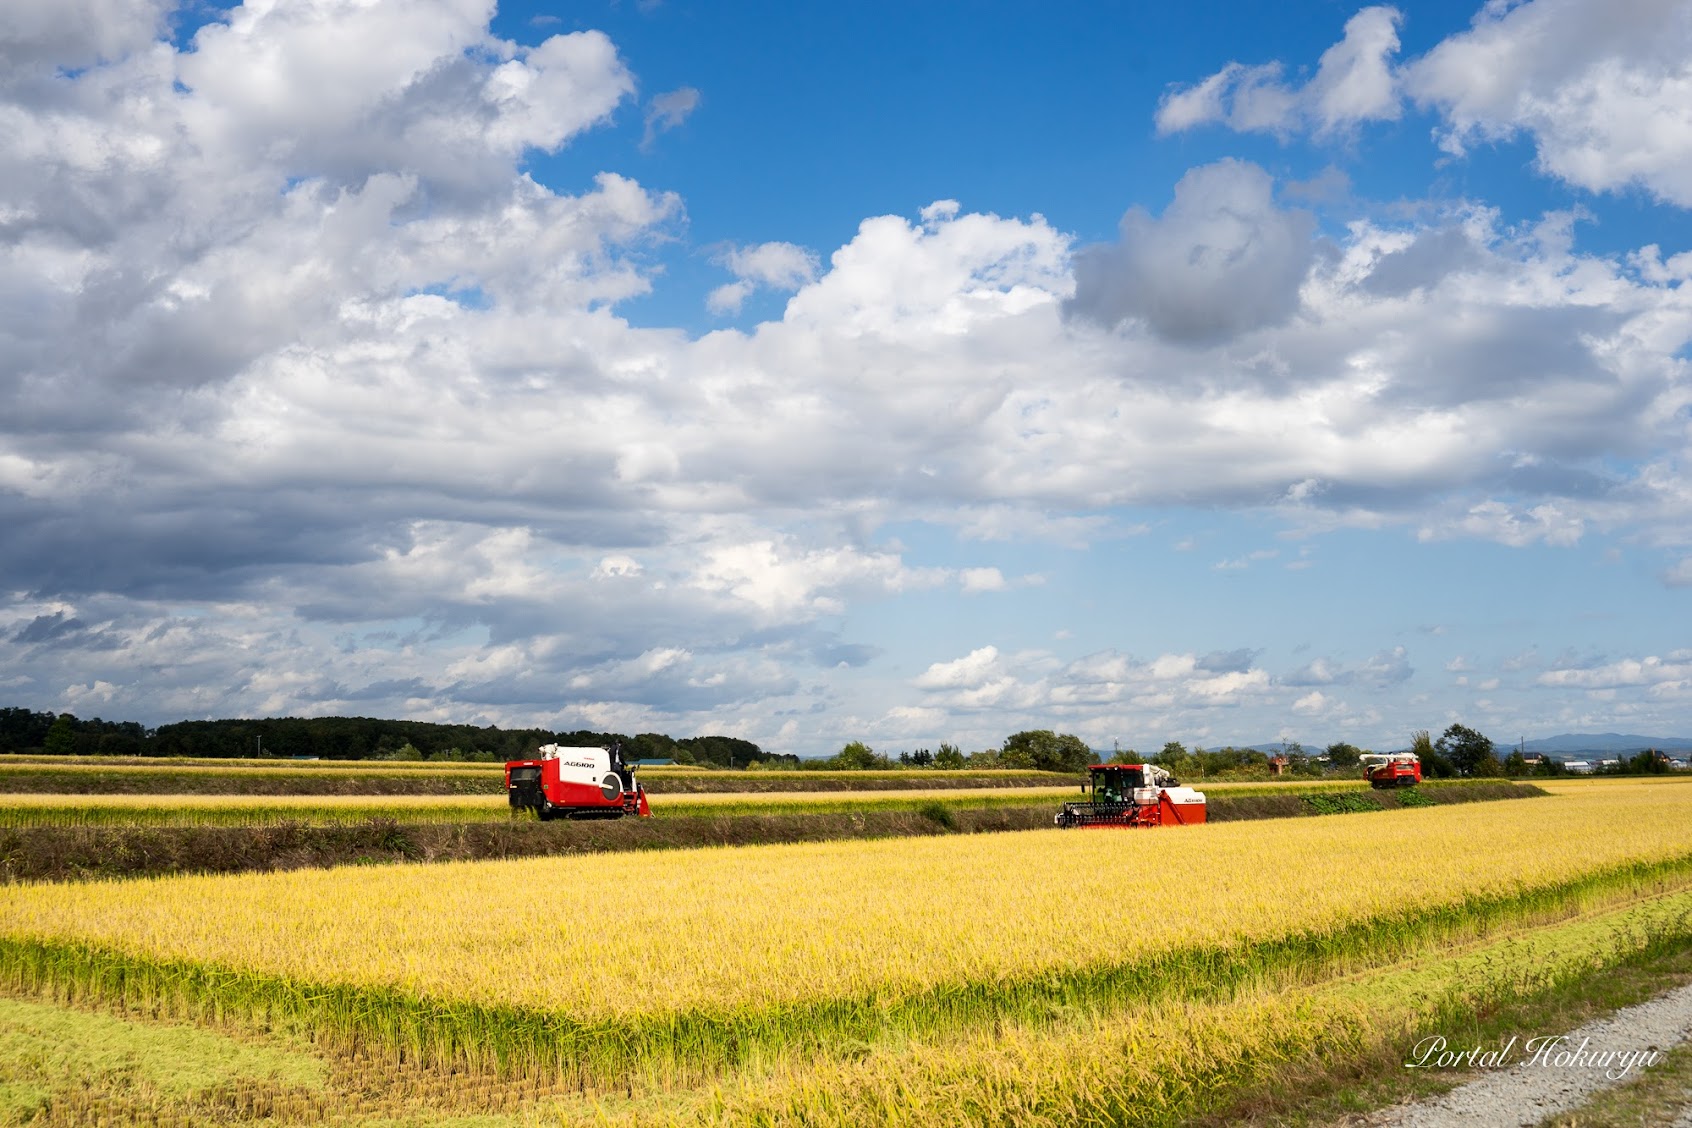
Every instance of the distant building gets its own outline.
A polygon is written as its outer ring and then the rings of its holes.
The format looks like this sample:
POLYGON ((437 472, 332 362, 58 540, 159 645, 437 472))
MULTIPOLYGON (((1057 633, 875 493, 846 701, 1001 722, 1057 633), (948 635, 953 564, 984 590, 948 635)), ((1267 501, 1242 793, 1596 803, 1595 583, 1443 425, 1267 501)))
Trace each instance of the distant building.
POLYGON ((1591 774, 1594 770, 1594 766, 1589 762, 1581 760, 1570 761, 1565 764, 1565 770, 1571 773, 1578 774, 1591 774))
POLYGON ((664 758, 649 758, 632 761, 632 767, 652 767, 673 766, 677 763, 674 759, 664 758))

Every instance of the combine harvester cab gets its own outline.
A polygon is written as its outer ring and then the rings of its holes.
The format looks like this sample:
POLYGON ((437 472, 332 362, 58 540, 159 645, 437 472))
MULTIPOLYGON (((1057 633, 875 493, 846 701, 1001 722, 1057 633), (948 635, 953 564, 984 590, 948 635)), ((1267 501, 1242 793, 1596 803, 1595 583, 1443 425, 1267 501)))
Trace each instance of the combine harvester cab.
POLYGON ((651 816, 646 791, 635 781, 632 767, 624 762, 619 748, 578 747, 550 744, 539 747, 539 758, 507 762, 506 781, 509 803, 514 810, 533 809, 542 821, 560 817, 574 819, 616 819, 626 815, 651 816))
POLYGON ((1087 801, 1066 804, 1054 819, 1058 827, 1147 827, 1203 824, 1206 820, 1206 800, 1203 793, 1181 785, 1168 771, 1155 765, 1131 765, 1110 764, 1091 766, 1087 801))
POLYGON ((1362 755, 1361 762, 1365 777, 1375 789, 1405 788, 1415 786, 1421 782, 1422 776, 1419 758, 1413 753, 1371 754, 1362 755))

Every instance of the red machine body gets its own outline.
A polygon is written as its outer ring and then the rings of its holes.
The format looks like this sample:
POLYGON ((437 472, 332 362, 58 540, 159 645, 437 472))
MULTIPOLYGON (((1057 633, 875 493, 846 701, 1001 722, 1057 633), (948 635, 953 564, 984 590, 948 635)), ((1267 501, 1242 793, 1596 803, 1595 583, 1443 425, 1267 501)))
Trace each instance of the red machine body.
POLYGON ((507 762, 506 781, 509 803, 513 809, 533 809, 542 821, 558 818, 585 819, 612 819, 630 815, 650 818, 650 809, 645 790, 635 781, 632 767, 624 762, 618 748, 578 747, 550 744, 539 747, 539 758, 507 762))
POLYGON ((1415 786, 1422 781, 1421 767, 1418 756, 1407 752, 1386 754, 1365 754, 1361 759, 1364 775, 1374 789, 1402 788, 1415 786))
POLYGON ((1088 801, 1066 804, 1054 819, 1058 827, 1106 827, 1129 828, 1203 824, 1206 820, 1206 800, 1203 793, 1181 785, 1170 773, 1156 765, 1106 764, 1089 767, 1088 801))

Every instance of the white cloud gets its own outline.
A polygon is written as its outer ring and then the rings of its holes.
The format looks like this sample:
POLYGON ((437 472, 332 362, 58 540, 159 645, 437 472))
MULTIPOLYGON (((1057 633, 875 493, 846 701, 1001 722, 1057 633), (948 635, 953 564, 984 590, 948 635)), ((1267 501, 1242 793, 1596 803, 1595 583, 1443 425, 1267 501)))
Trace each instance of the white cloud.
POLYGON ((1362 9, 1346 23, 1343 39, 1323 53, 1314 76, 1301 87, 1286 83, 1279 63, 1250 66, 1233 63, 1191 87, 1173 89, 1162 99, 1155 118, 1159 133, 1170 134, 1217 122, 1233 129, 1285 135, 1304 130, 1327 135, 1367 121, 1396 119, 1400 113, 1400 99, 1391 62, 1399 47, 1397 28, 1402 17, 1395 8, 1379 6, 1362 9))
MULTIPOLYGON (((19 67, 1 77, 0 281, 0 682, 47 695, 110 690, 107 711, 147 718, 349 710, 468 720, 733 729, 773 740, 796 715, 813 743, 829 725, 928 723, 896 709, 946 710, 982 744, 1018 727, 1087 726, 1105 745, 1122 718, 1193 734, 1244 703, 1280 713, 1334 684, 1390 691, 1414 678, 1403 652, 1314 659, 1288 679, 1268 676, 1257 648, 1080 658, 989 647, 921 674, 889 673, 848 623, 866 602, 996 591, 995 613, 1048 574, 1053 588, 1093 562, 1071 554, 1163 525, 1168 507, 1251 513, 1307 531, 1367 527, 1553 548, 1608 534, 1683 558, 1692 509, 1685 429, 1692 325, 1686 252, 1654 245, 1614 257, 1578 251, 1570 216, 1517 227, 1483 206, 1410 204, 1396 220, 1362 217, 1318 242, 1311 217, 1281 206, 1267 172, 1237 161, 1192 170, 1161 215, 1130 211, 1119 244, 1083 250, 1045 218, 987 215, 941 199, 911 215, 870 216, 831 254, 773 241, 723 251, 733 285, 793 292, 778 319, 699 335, 632 325, 618 310, 661 276, 651 252, 681 231, 682 201, 610 172, 568 195, 535 180, 527 155, 566 144, 632 100, 635 81, 608 38, 588 31, 525 46, 494 38, 481 0, 326 0, 231 9, 183 51, 159 41, 159 9, 85 0, 45 23, 39 3, 9 7, 19 67), (28 74, 76 59, 45 102, 28 74), (972 561, 957 540, 993 547, 972 561)), ((1307 124, 1380 116, 1386 37, 1358 23, 1297 96, 1307 124)), ((1266 121, 1281 78, 1251 77, 1266 121)), ((1665 561, 1668 583, 1692 582, 1688 564, 1665 561)), ((1221 542, 1170 530, 1177 547, 1221 542)), ((1222 104, 1239 113, 1243 76, 1222 104)))
POLYGON ((728 542, 705 549, 690 582, 707 591, 728 593, 767 614, 805 617, 842 611, 841 593, 854 588, 890 592, 937 585, 945 579, 943 570, 907 568, 899 556, 891 553, 866 553, 847 547, 806 550, 784 540, 767 539, 744 543, 728 542))
POLYGON ((728 268, 736 277, 736 281, 716 288, 707 297, 707 308, 718 316, 738 313, 746 298, 759 288, 794 291, 814 280, 819 268, 818 256, 806 249, 787 242, 767 242, 756 246, 733 248, 718 256, 717 261, 728 268))
POLYGON ((1417 532, 1422 540, 1444 539, 1456 535, 1487 539, 1518 547, 1540 542, 1560 546, 1570 546, 1579 542, 1585 527, 1583 520, 1566 512, 1555 503, 1547 503, 1520 510, 1498 501, 1488 501, 1472 506, 1463 516, 1434 525, 1427 525, 1417 532))
POLYGON ((1319 133, 1373 120, 1395 120, 1399 115, 1398 93, 1390 61, 1400 47, 1397 30, 1403 16, 1394 8, 1381 6, 1362 9, 1347 22, 1342 41, 1327 50, 1320 59, 1316 75, 1304 92, 1311 104, 1309 112, 1318 124, 1319 133))
POLYGON ((996 592, 1007 590, 1009 585, 999 569, 991 567, 965 568, 959 573, 962 590, 966 593, 996 592))
POLYGON ((1294 701, 1291 707, 1292 711, 1307 716, 1320 716, 1329 708, 1329 699, 1319 691, 1314 690, 1294 701))
POLYGON ((912 682, 917 688, 935 690, 944 689, 967 689, 977 687, 990 680, 996 679, 1000 674, 999 653, 996 647, 990 645, 973 650, 963 657, 947 662, 935 662, 912 682))
POLYGON ((1407 649, 1399 645, 1389 650, 1383 650, 1360 662, 1349 664, 1322 657, 1315 658, 1304 666, 1280 679, 1281 684, 1298 687, 1360 684, 1382 688, 1399 685, 1409 680, 1414 672, 1409 663, 1407 649))
POLYGON ((1551 687, 1602 690, 1625 688, 1677 689, 1692 684, 1692 651, 1680 650, 1661 656, 1652 655, 1641 658, 1628 658, 1588 667, 1549 669, 1537 677, 1538 684, 1551 687))
POLYGON ((640 575, 643 569, 637 560, 625 554, 611 554, 601 559, 592 574, 593 578, 604 579, 635 577, 640 575))
POLYGON ((1172 89, 1161 102, 1155 119, 1160 133, 1175 133, 1209 124, 1279 135, 1343 133, 1364 122, 1398 119, 1407 99, 1440 115, 1440 144, 1452 154, 1526 133, 1532 139, 1542 171, 1593 193, 1640 187, 1666 203, 1692 207, 1692 12, 1679 0, 1622 0, 1601 4, 1580 0, 1528 0, 1483 4, 1469 29, 1447 37, 1424 55, 1394 67, 1401 15, 1393 7, 1367 7, 1348 20, 1343 39, 1323 53, 1314 76, 1302 86, 1285 81, 1283 64, 1230 65, 1193 85, 1172 89))
POLYGON ((1549 173, 1593 192, 1640 185, 1663 201, 1692 207, 1692 13, 1679 0, 1624 0, 1600 5, 1564 0, 1535 0, 1528 4, 1483 6, 1470 30, 1448 38, 1407 69, 1406 85, 1418 102, 1438 108, 1447 123, 1442 142, 1456 154, 1475 142, 1491 142, 1525 131, 1535 140, 1540 166, 1549 173))

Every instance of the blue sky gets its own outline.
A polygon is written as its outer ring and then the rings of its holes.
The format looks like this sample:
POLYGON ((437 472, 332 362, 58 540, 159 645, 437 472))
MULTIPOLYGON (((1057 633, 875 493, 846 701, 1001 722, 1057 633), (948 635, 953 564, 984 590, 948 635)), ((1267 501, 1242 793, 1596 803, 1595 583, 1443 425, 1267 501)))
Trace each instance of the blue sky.
POLYGON ((226 9, 153 0, 23 0, 0 18, 0 339, 0 697, 20 705, 159 722, 200 716, 341 714, 743 736, 782 752, 989 746, 1026 727, 1077 732, 1097 747, 1347 740, 1383 749, 1460 720, 1506 743, 1573 730, 1692 734, 1692 484, 1686 476, 1692 423, 1692 13, 1681 3, 1030 5, 502 4, 476 0, 285 0, 226 9))

